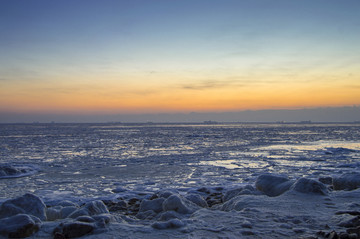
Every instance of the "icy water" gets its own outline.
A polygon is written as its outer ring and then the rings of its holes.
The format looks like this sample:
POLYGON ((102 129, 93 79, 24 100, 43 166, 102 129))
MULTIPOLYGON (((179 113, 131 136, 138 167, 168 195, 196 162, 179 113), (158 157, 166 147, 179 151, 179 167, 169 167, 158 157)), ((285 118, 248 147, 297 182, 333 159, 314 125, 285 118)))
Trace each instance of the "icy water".
POLYGON ((175 188, 181 191, 192 187, 209 186, 220 186, 229 187, 240 184, 253 183, 258 175, 265 173, 284 174, 291 178, 306 177, 317 178, 323 175, 337 175, 348 172, 358 172, 360 168, 360 125, 356 124, 219 124, 211 125, 193 124, 135 124, 0 124, 0 168, 11 167, 19 171, 12 174, 0 173, 0 199, 3 200, 31 192, 46 198, 73 197, 89 198, 114 196, 125 191, 149 193, 166 188, 175 188))

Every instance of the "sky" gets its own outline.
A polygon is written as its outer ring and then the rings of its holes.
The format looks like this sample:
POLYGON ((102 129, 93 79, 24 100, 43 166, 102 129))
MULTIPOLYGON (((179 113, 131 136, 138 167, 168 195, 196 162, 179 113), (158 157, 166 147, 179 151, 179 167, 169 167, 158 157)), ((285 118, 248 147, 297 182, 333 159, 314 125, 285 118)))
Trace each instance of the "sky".
POLYGON ((0 0, 0 117, 12 114, 26 116, 50 114, 61 115, 84 115, 93 116, 117 114, 172 114, 198 112, 234 112, 248 110, 268 110, 360 106, 360 0, 191 0, 65 0, 59 1, 37 0, 0 0))

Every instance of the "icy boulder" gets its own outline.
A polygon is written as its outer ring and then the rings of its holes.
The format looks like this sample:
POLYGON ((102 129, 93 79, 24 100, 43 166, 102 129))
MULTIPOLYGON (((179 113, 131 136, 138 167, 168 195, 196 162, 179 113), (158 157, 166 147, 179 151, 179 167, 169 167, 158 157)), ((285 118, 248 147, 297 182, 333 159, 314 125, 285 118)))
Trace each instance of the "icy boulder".
POLYGON ((229 211, 234 210, 239 211, 247 209, 254 209, 258 207, 262 207, 267 200, 271 200, 273 198, 270 198, 264 195, 241 195, 233 198, 223 204, 219 209, 223 211, 229 211))
POLYGON ((18 175, 25 172, 22 172, 24 171, 19 170, 16 168, 12 166, 8 165, 2 165, 4 166, 0 166, 0 178, 3 177, 13 176, 18 175))
POLYGON ((199 209, 199 206, 187 200, 188 199, 181 198, 177 195, 173 195, 169 197, 163 202, 163 210, 166 211, 175 211, 182 214, 189 214, 194 212, 199 209))
POLYGON ((152 200, 147 200, 145 199, 141 201, 139 212, 144 212, 150 210, 155 211, 153 212, 158 213, 162 211, 163 211, 162 205, 165 200, 164 198, 160 198, 152 200))
POLYGON ((228 190, 224 195, 223 200, 224 202, 228 201, 233 198, 240 195, 256 195, 260 194, 260 192, 256 190, 250 185, 246 185, 245 187, 240 187, 228 190))
POLYGON ((257 189, 258 190, 269 196, 273 197, 278 196, 289 190, 291 186, 293 183, 293 181, 281 176, 266 174, 262 175, 260 175, 257 179, 255 185, 257 189))
POLYGON ((28 193, 18 198, 17 198, 5 201, 0 207, 0 218, 3 218, 13 216, 19 214, 29 214, 38 217, 40 220, 45 221, 46 219, 46 207, 43 201, 38 197, 32 194, 28 193))
POLYGON ((99 201, 92 201, 85 204, 84 206, 70 214, 68 217, 71 218, 76 218, 80 216, 91 216, 105 213, 105 214, 109 213, 109 212, 106 206, 102 201, 98 200, 99 201))
POLYGON ((54 238, 74 238, 81 237, 94 231, 95 227, 95 225, 91 223, 81 222, 70 222, 72 223, 60 224, 59 227, 54 230, 54 238))
POLYGON ((184 197, 188 200, 192 202, 201 207, 208 207, 208 205, 204 198, 201 196, 200 195, 191 193, 192 194, 188 194, 184 197))
POLYGON ((334 177, 333 180, 333 184, 334 190, 352 190, 356 189, 360 187, 360 174, 358 173, 352 173, 354 174, 347 173, 349 174, 344 174, 339 177, 334 177))
POLYGON ((327 195, 328 193, 328 191, 325 185, 320 182, 316 181, 316 180, 304 178, 299 178, 292 186, 290 190, 306 194, 312 194, 323 195, 327 195))
POLYGON ((24 214, 19 214, 7 218, 1 219, 0 220, 0 235, 11 238, 23 238, 31 236, 33 234, 39 230, 41 223, 40 219, 36 218, 36 217, 24 214))
POLYGON ((166 229, 179 228, 184 226, 185 224, 184 222, 178 219, 171 219, 171 220, 163 222, 156 222, 153 224, 152 225, 153 228, 158 229, 166 229))

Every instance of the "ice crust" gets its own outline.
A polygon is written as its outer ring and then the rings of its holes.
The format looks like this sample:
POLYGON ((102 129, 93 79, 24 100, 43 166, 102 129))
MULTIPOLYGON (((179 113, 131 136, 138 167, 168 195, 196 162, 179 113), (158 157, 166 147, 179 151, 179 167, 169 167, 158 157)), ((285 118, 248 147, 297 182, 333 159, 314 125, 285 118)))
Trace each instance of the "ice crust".
MULTIPOLYGON (((291 238, 304 238, 308 236, 316 236, 319 231, 332 231, 344 232, 358 222, 356 213, 360 212, 360 163, 360 131, 357 125, 207 125, 110 125, 54 124, 50 125, 1 125, 0 146, 0 198, 0 235, 6 236, 12 223, 17 221, 30 228, 28 236, 32 238, 51 238, 63 236, 82 236, 86 238, 291 238)), ((19 227, 12 230, 23 230, 19 227)))

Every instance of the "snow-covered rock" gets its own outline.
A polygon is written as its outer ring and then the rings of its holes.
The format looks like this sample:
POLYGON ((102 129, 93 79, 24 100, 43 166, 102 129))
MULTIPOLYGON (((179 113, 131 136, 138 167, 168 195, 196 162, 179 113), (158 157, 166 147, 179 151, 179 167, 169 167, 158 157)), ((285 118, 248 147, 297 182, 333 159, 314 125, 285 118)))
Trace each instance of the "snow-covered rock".
POLYGON ((304 178, 300 178, 292 185, 290 190, 302 193, 308 194, 327 195, 328 193, 328 191, 325 185, 320 182, 316 181, 316 180, 304 178))
POLYGON ((146 211, 140 212, 136 214, 136 216, 138 219, 145 220, 150 220, 154 218, 155 216, 156 218, 157 213, 152 210, 148 210, 146 211))
POLYGON ((46 211, 46 216, 48 221, 54 221, 62 218, 61 215, 61 213, 60 208, 57 208, 53 207, 51 208, 47 208, 46 211))
POLYGON ((157 198, 159 199, 149 200, 145 200, 147 199, 142 200, 142 201, 140 205, 139 212, 144 212, 150 210, 155 211, 153 212, 158 213, 162 211, 163 211, 162 205, 165 200, 164 198, 157 198))
POLYGON ((45 221, 46 219, 46 207, 44 203, 40 198, 35 195, 28 193, 18 198, 8 200, 1 204, 0 209, 0 218, 3 218, 13 216, 19 214, 29 214, 38 217, 40 220, 45 221))
POLYGON ((90 233, 95 229, 95 225, 93 223, 79 222, 70 222, 72 223, 60 224, 54 231, 55 238, 74 238, 83 236, 90 233))
POLYGON ((169 197, 163 202, 163 209, 164 211, 168 211, 172 210, 182 214, 187 214, 192 213, 200 208, 199 207, 199 206, 183 198, 179 198, 181 197, 177 195, 173 195, 169 197))
POLYGON ((98 200, 96 201, 92 201, 87 203, 82 207, 71 213, 68 217, 72 218, 76 218, 80 216, 89 216, 106 213, 110 213, 109 212, 106 206, 102 201, 98 200))
POLYGON ((165 211, 167 212, 162 212, 160 215, 160 216, 159 220, 162 221, 167 221, 171 219, 177 218, 181 218, 182 217, 181 214, 178 213, 174 211, 165 211))
POLYGON ((229 190, 224 194, 223 200, 224 202, 228 201, 233 198, 240 195, 255 195, 260 194, 260 192, 255 190, 251 185, 247 185, 244 187, 240 187, 229 190))
POLYGON ((204 198, 201 196, 200 195, 191 193, 192 194, 188 194, 184 197, 188 200, 192 202, 201 207, 208 207, 208 205, 204 198))
POLYGON ((349 174, 344 174, 338 177, 334 177, 333 180, 333 184, 334 190, 352 190, 356 189, 360 187, 360 174, 358 173, 347 173, 349 174))
POLYGON ((1 166, 0 167, 0 177, 12 176, 17 175, 25 172, 21 170, 20 170, 15 167, 8 165, 3 165, 1 166))
POLYGON ((178 219, 173 219, 163 222, 156 222, 152 224, 152 227, 158 229, 164 229, 179 228, 184 226, 185 224, 184 222, 178 219))
POLYGON ((69 206, 76 207, 80 206, 75 203, 68 200, 64 200, 60 202, 56 205, 64 207, 71 207, 69 206))
POLYGON ((0 220, 0 235, 2 235, 11 238, 22 238, 30 236, 39 230, 41 223, 40 219, 34 216, 23 214, 18 214, 13 216, 6 218, 0 220))
POLYGON ((233 210, 240 211, 245 209, 254 208, 261 206, 266 199, 270 198, 264 195, 257 195, 259 196, 251 195, 240 195, 242 196, 237 196, 224 203, 219 209, 223 211, 229 211, 233 210))
POLYGON ((163 198, 167 198, 173 195, 175 195, 179 193, 175 190, 163 190, 165 191, 160 191, 157 193, 158 197, 163 198))
POLYGON ((60 217, 62 218, 66 218, 71 214, 77 210, 78 210, 78 207, 72 206, 69 206, 61 208, 60 213, 60 217))
POLYGON ((280 176, 268 174, 263 174, 265 175, 260 175, 257 179, 255 185, 257 190, 261 191, 262 192, 271 197, 278 196, 290 189, 290 188, 293 183, 293 181, 292 181, 287 178, 280 176))

